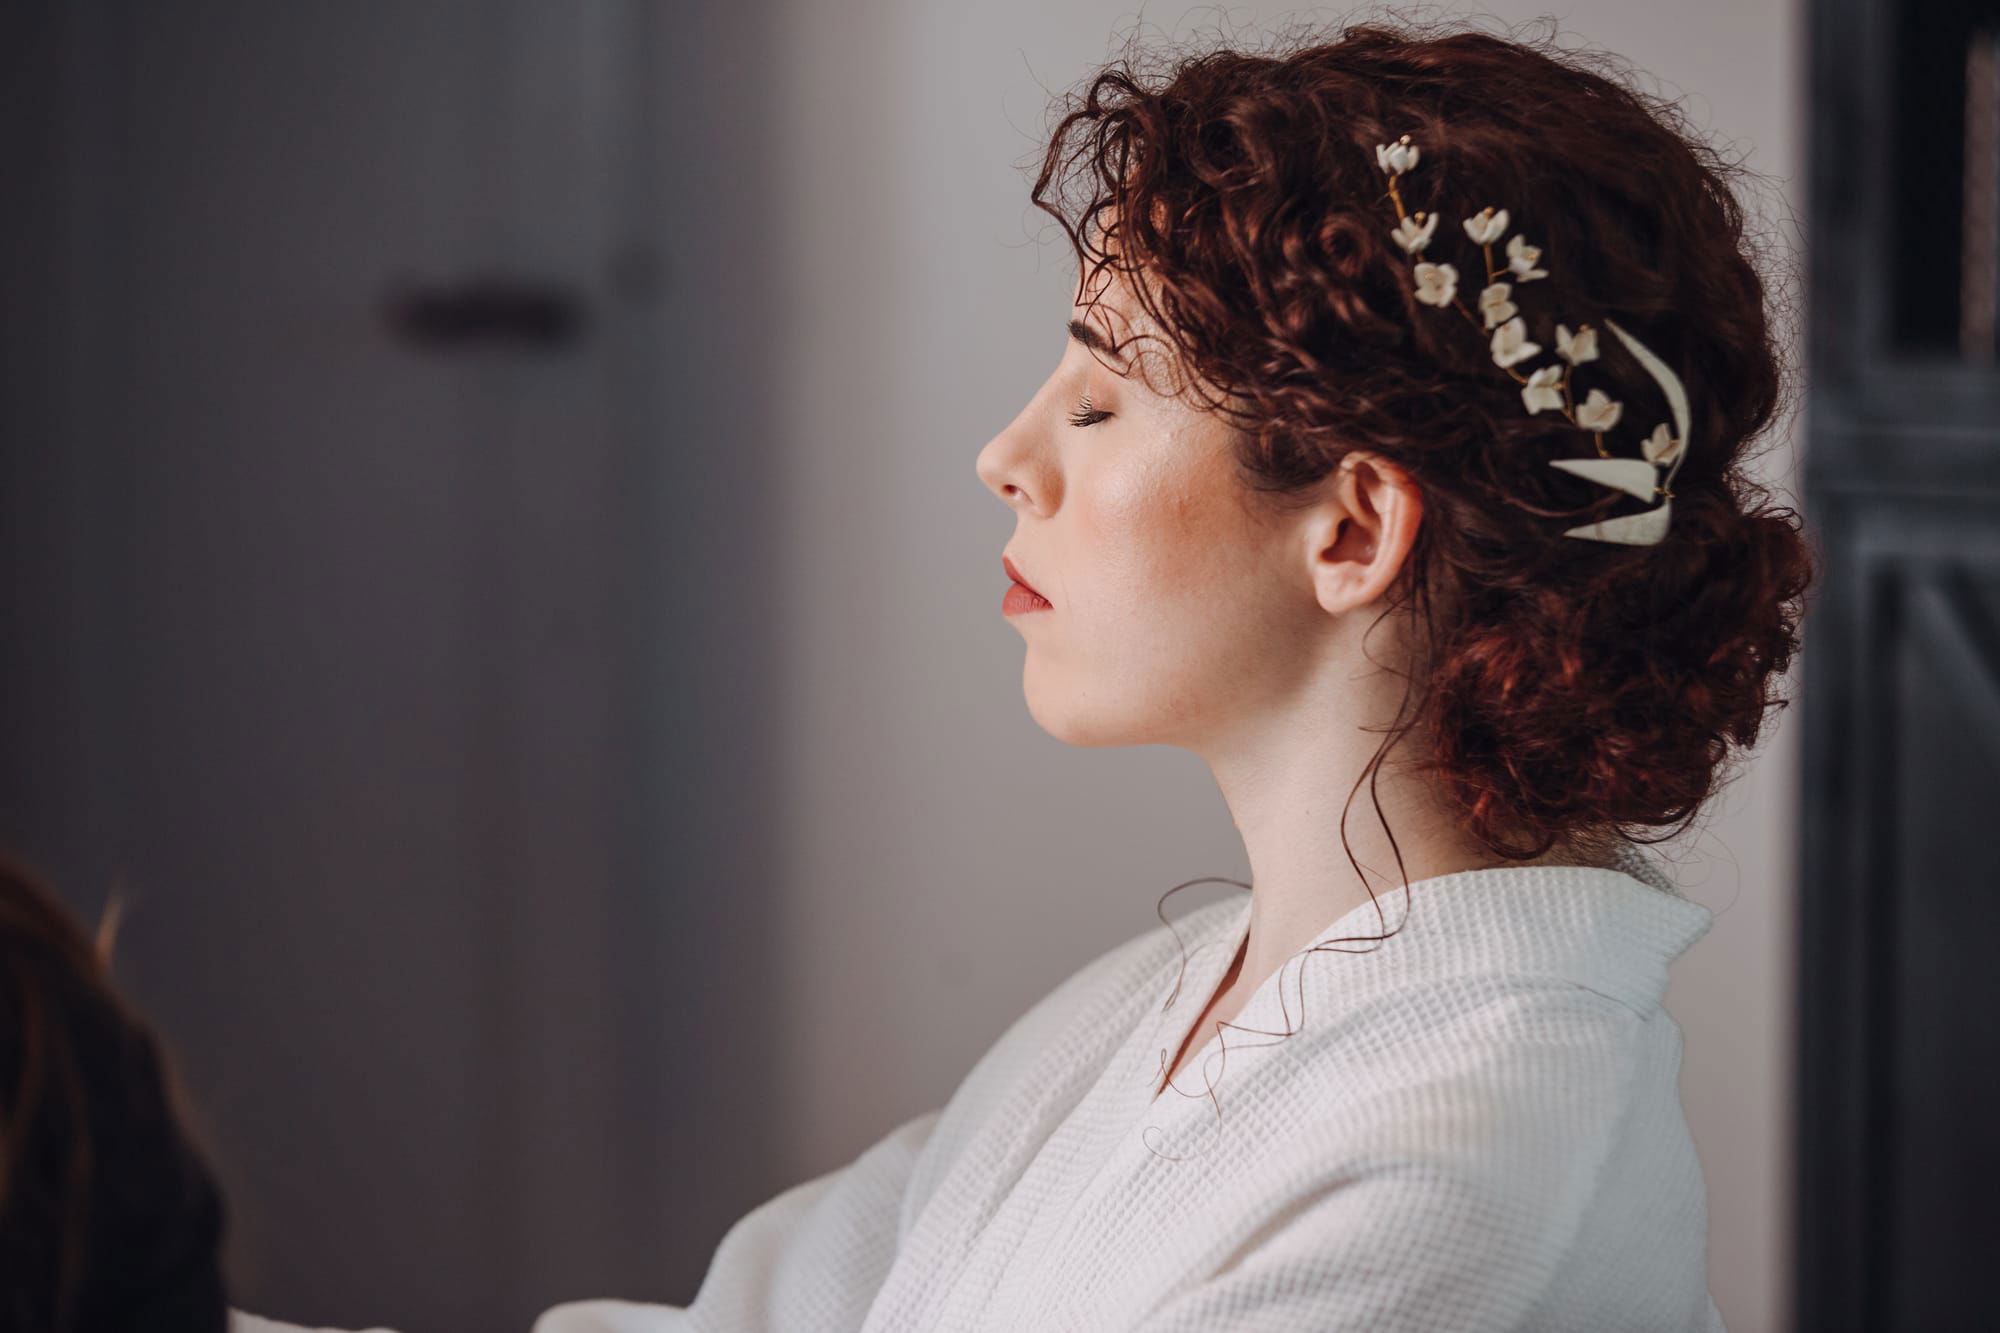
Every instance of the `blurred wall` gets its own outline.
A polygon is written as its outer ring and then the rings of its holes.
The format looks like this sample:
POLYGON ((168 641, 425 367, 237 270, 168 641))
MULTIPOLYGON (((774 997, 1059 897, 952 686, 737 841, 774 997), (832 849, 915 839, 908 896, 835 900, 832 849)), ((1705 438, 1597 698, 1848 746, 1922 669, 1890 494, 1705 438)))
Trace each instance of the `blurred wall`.
MULTIPOLYGON (((1183 750, 1068 749, 1036 728, 1021 699, 1022 640, 997 612, 1013 515, 975 479, 972 460, 1059 361, 1072 278, 1062 237, 1027 202, 1027 175, 1049 99, 1110 53, 1136 21, 1126 3, 1038 0, 999 6, 868 0, 839 6, 791 4, 774 89, 782 99, 780 250, 790 311, 775 372, 782 397, 785 666, 783 908, 771 926, 782 991, 787 1177, 798 1178, 844 1161, 903 1117, 944 1100, 981 1050, 1023 1009, 1089 957, 1156 924, 1155 903, 1168 887, 1199 875, 1249 876, 1241 845, 1203 765, 1183 750)), ((1766 744, 1695 835, 1667 848, 1689 893, 1717 911, 1713 931, 1676 965, 1667 1005, 1685 1030, 1684 1100, 1711 1190, 1711 1290, 1734 1333, 1783 1328, 1796 743, 1790 718, 1781 713, 1766 744)), ((1772 211, 1799 210, 1801 14, 1789 3, 1586 1, 1565 8, 1558 29, 1566 45, 1609 48, 1689 102, 1690 119, 1774 180, 1772 211)), ((1250 40, 1290 22, 1335 21, 1342 10, 1249 5, 1145 7, 1144 37, 1202 37, 1222 25, 1250 40)), ((1764 474, 1797 493, 1790 428, 1775 434, 1764 474)), ((1170 917, 1234 889, 1199 885, 1166 904, 1170 917)), ((1541 7, 1499 3, 1499 21, 1526 24, 1541 7)))
POLYGON ((0 10, 0 609, 0 840, 42 868, 88 919, 116 892, 125 903, 115 970, 167 1038, 229 1199, 232 1293, 243 1307, 305 1324, 449 1333, 521 1328, 551 1302, 595 1294, 685 1300, 742 1200, 769 1189, 776 1067, 740 1035, 770 1032, 771 987, 755 973, 774 910, 771 670, 786 639, 773 617, 772 448, 760 357, 779 314, 769 287, 767 15, 645 0, 285 0, 25 0, 0 10))

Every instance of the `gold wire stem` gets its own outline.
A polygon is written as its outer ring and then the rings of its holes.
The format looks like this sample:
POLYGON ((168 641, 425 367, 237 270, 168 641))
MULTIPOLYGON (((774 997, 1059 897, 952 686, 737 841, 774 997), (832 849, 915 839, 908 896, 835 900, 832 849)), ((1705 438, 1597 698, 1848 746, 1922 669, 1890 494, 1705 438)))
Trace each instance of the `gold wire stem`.
MULTIPOLYGON (((1480 335, 1481 342, 1492 342, 1492 336, 1486 332, 1486 326, 1480 323, 1480 316, 1474 315, 1462 297, 1455 293, 1451 302, 1480 335)), ((1495 364, 1510 374, 1517 384, 1526 384, 1528 377, 1513 366, 1503 366, 1496 360, 1495 364)), ((1576 418, 1570 415, 1570 408, 1564 406, 1561 413, 1570 417, 1570 424, 1576 424, 1576 418)))
MULTIPOLYGON (((1490 343, 1490 335, 1479 319, 1464 303, 1462 299, 1455 294, 1453 304, 1465 317, 1478 333, 1482 340, 1490 343)), ((1511 366, 1500 366, 1500 368, 1518 383, 1526 383, 1528 377, 1517 371, 1511 366)))
MULTIPOLYGON (((1575 419, 1572 386, 1575 364, 1566 362, 1560 384, 1563 402, 1560 413, 1573 428, 1584 429, 1575 419)), ((1466 319, 1484 341, 1491 341, 1482 319, 1469 308, 1460 294, 1455 291, 1451 303, 1466 319)), ((1509 271, 1494 268, 1491 241, 1480 242, 1486 274, 1484 283, 1489 286, 1509 271)), ((1409 217, 1397 186, 1397 172, 1389 172, 1388 194, 1395 206, 1399 221, 1408 221, 1409 217)), ((1603 430, 1589 430, 1598 457, 1606 459, 1614 457, 1605 446, 1603 430)), ((1526 384, 1531 377, 1509 366, 1501 366, 1516 383, 1526 384)), ((1673 490, 1663 485, 1656 485, 1653 492, 1661 501, 1673 498, 1673 490)), ((1587 323, 1579 326, 1575 336, 1580 337, 1592 327, 1587 323)), ((1405 134, 1399 142, 1408 143, 1411 137, 1405 134)), ((1421 261, 1412 253, 1413 266, 1421 261)))
MULTIPOLYGON (((1462 297, 1455 293, 1453 300, 1454 305, 1466 318, 1480 335, 1483 341, 1488 336, 1480 320, 1464 303, 1462 297)), ((1511 373, 1511 367, 1502 367, 1508 369, 1511 373)))

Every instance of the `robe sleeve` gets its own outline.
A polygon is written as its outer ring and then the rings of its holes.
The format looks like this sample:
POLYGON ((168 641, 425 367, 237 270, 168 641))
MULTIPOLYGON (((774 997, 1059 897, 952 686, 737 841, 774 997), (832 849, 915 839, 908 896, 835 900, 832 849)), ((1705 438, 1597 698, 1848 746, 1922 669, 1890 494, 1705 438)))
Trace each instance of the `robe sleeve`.
MULTIPOLYGON (((227 1333, 347 1333, 338 1329, 302 1326, 251 1314, 232 1307, 229 1311, 227 1333)), ((395 1333, 392 1329, 374 1327, 360 1333, 395 1333)))
POLYGON ((896 1255, 902 1199, 914 1167, 942 1112, 938 1107, 905 1121, 845 1166, 789 1188, 744 1215, 724 1234, 692 1303, 686 1307, 604 1299, 571 1302, 548 1309, 534 1324, 533 1333, 768 1333, 832 1333, 859 1328, 896 1255))
MULTIPOLYGON (((1562 1260, 1574 1243, 1632 1099, 1641 1015, 1617 1001, 1574 987, 1537 997, 1510 997, 1486 1009, 1477 1024, 1403 1055, 1422 1071, 1364 1103, 1342 1135, 1349 1148, 1337 1168, 1304 1178, 1288 1198, 1234 1240, 1213 1273, 1163 1300, 1138 1326, 1137 1333, 1187 1333, 1226 1328, 1238 1333, 1307 1329, 1323 1333, 1534 1333, 1562 1260)), ((1605 1309, 1619 1306, 1618 1274, 1589 1275, 1606 1284, 1605 1309)), ((1668 1327, 1644 1321, 1616 1326, 1668 1327)))

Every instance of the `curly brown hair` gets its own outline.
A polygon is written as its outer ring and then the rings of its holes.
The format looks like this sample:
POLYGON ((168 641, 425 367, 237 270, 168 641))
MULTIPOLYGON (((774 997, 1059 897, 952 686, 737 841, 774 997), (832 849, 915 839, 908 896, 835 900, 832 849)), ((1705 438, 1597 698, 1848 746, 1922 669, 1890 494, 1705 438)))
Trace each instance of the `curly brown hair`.
MULTIPOLYGON (((1031 198, 1062 225, 1078 263, 1078 303, 1092 305, 1121 276, 1163 337, 1177 380, 1237 429, 1236 462, 1253 503, 1301 504, 1351 451, 1367 450, 1401 467, 1422 490, 1426 516, 1385 613, 1409 607, 1424 632, 1405 705, 1368 772, 1406 732, 1423 727, 1429 743, 1413 763, 1433 773, 1472 835, 1504 860, 1536 859, 1555 847, 1661 842, 1681 832, 1717 788, 1732 747, 1752 747, 1793 655, 1817 563, 1800 517, 1744 474, 1750 444, 1782 417, 1792 379, 1784 286, 1766 281, 1733 184, 1747 175, 1691 133, 1675 104, 1637 90, 1615 57, 1474 30, 1430 30, 1390 20, 1296 37, 1274 49, 1139 52, 1100 67, 1058 105, 1031 198), (1563 528, 1605 515, 1621 496, 1548 465, 1552 458, 1592 456, 1594 437, 1557 413, 1527 413, 1518 384, 1453 312, 1417 302, 1376 148, 1409 133, 1422 148, 1421 206, 1444 215, 1438 250, 1454 240, 1479 254, 1457 224, 1488 205, 1505 206, 1542 248, 1549 275, 1518 295, 1533 339, 1552 347, 1557 314, 1574 326, 1613 317, 1680 374, 1693 419, 1665 540, 1646 547, 1565 538, 1563 528)), ((1586 368, 1636 424, 1669 419, 1659 386, 1622 350, 1586 368)))

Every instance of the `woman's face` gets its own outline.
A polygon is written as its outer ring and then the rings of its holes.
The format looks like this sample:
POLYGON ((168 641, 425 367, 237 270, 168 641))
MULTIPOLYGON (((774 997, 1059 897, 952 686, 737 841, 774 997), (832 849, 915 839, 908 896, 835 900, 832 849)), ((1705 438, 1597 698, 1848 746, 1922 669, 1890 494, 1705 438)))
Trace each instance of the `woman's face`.
POLYGON ((977 475, 1016 515, 1016 530, 1004 550, 1021 576, 1052 604, 1008 616, 1027 642, 1023 690, 1035 721, 1058 739, 1081 745, 1179 744, 1195 749, 1253 719, 1284 715, 1308 688, 1329 619, 1316 598, 1309 550, 1297 525, 1262 516, 1234 469, 1232 428, 1193 399, 1173 395, 1168 344, 1143 337, 1152 326, 1119 287, 1096 302, 1071 308, 1072 327, 1059 366, 1016 416, 977 456, 977 475))

